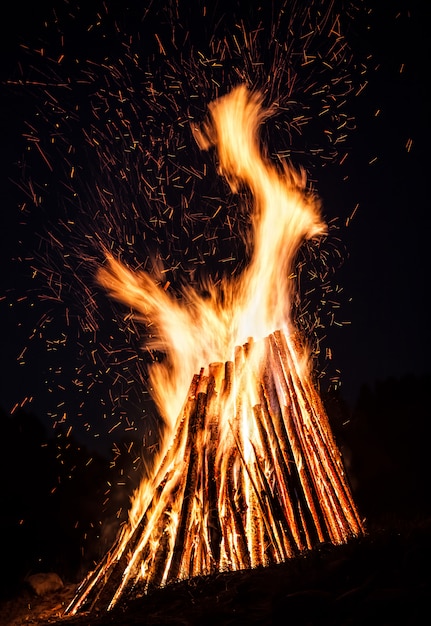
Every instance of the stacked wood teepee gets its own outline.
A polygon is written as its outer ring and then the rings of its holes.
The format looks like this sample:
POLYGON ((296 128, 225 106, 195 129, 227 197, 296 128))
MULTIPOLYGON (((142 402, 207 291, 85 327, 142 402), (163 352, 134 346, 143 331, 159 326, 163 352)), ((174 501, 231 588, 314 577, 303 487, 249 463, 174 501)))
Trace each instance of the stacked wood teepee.
POLYGON ((265 339, 258 366, 253 357, 253 341, 237 349, 234 361, 212 364, 194 377, 169 450, 160 465, 153 483, 152 495, 143 507, 139 519, 123 529, 115 544, 81 586, 67 613, 93 608, 110 609, 119 599, 124 600, 178 579, 281 562, 326 541, 341 543, 364 532, 351 493, 340 453, 332 434, 320 397, 308 377, 301 372, 301 349, 293 337, 282 331, 276 331, 265 339), (251 371, 252 389, 249 385, 251 371))

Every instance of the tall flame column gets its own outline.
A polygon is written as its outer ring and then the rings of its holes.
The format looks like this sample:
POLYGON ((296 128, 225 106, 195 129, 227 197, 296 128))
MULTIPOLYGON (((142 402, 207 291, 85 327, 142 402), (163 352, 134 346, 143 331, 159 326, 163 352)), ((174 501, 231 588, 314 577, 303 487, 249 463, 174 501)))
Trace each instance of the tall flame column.
POLYGON ((159 328, 159 338, 152 346, 165 350, 166 360, 152 368, 151 381, 159 411, 167 426, 153 470, 136 491, 127 523, 123 528, 115 544, 81 586, 67 613, 93 607, 111 609, 119 599, 183 578, 282 562, 325 541, 341 543, 363 532, 339 452, 325 412, 310 375, 307 356, 291 318, 291 300, 294 289, 292 273, 296 253, 304 239, 325 233, 317 199, 305 189, 305 179, 285 164, 281 171, 263 157, 258 140, 258 127, 265 117, 260 97, 241 86, 210 106, 210 120, 195 134, 202 148, 216 145, 220 170, 234 190, 246 185, 252 192, 255 209, 251 212, 253 253, 249 264, 240 277, 225 279, 221 285, 205 285, 210 297, 202 298, 190 288, 184 288, 182 301, 171 297, 144 272, 134 272, 110 255, 98 278, 113 297, 128 305, 159 328))

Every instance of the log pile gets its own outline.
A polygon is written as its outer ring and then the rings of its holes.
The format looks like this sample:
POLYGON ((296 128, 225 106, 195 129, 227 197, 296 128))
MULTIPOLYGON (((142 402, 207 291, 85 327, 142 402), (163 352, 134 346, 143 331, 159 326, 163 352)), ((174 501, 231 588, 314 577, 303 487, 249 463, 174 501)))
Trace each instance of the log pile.
POLYGON ((115 545, 83 583, 66 613, 74 613, 79 610, 110 609, 118 600, 147 593, 152 589, 180 579, 279 563, 323 542, 342 543, 362 533, 363 529, 353 500, 340 453, 332 434, 320 397, 308 377, 302 373, 300 362, 301 350, 295 339, 281 331, 276 331, 255 347, 252 340, 236 349, 234 361, 212 364, 194 377, 169 450, 159 466, 138 519, 123 529, 115 545))

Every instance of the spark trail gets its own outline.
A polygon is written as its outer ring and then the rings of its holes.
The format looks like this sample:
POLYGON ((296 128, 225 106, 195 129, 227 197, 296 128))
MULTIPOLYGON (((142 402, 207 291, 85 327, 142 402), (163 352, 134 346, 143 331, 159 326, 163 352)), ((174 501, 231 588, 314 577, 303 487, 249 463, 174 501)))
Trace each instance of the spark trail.
MULTIPOLYGON (((159 350, 150 347, 142 353, 142 344, 151 345, 153 326, 142 327, 130 311, 109 304, 94 278, 107 250, 133 271, 146 271, 175 299, 181 296, 183 283, 206 293, 205 280, 209 272, 215 286, 242 273, 253 253, 247 241, 251 228, 248 209, 249 189, 230 190, 215 172, 212 156, 201 152, 192 138, 191 127, 200 123, 208 105, 240 82, 257 89, 272 109, 263 129, 263 139, 274 162, 287 160, 310 173, 331 163, 344 163, 348 155, 346 139, 355 124, 348 103, 364 85, 366 66, 351 54, 348 30, 361 10, 356 2, 311 3, 305 8, 294 2, 276 2, 272 8, 242 6, 242 2, 211 8, 200 2, 153 2, 142 14, 137 8, 90 7, 60 2, 54 17, 46 20, 43 46, 25 44, 16 77, 9 82, 37 102, 37 115, 28 118, 24 134, 28 148, 21 167, 22 215, 40 236, 32 258, 22 253, 33 272, 35 323, 26 347, 28 355, 36 341, 42 344, 53 361, 44 384, 53 427, 66 426, 66 433, 83 430, 95 438, 102 432, 117 440, 131 432, 157 450, 158 430, 162 438, 166 423, 159 421, 149 397, 148 367, 165 359, 159 350)), ((299 251, 294 277, 302 297, 292 296, 293 315, 317 356, 326 323, 340 323, 338 305, 340 288, 334 284, 333 271, 342 254, 337 231, 330 223, 327 236, 307 242, 299 251)), ((141 451, 135 445, 131 454, 140 459, 141 451)))

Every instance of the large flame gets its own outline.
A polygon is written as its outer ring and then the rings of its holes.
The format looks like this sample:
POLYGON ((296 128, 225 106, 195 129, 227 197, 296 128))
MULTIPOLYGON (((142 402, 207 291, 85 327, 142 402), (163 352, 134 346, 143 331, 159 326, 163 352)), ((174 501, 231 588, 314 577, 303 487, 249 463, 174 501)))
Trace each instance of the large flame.
POLYGON ((245 86, 240 86, 210 105, 210 119, 203 129, 195 129, 195 135, 201 147, 205 149, 215 144, 221 171, 235 192, 240 185, 250 188, 253 197, 252 228, 250 236, 254 251, 249 266, 239 278, 226 279, 215 287, 209 282, 206 286, 206 294, 203 298, 193 289, 185 289, 181 301, 172 297, 146 273, 131 271, 112 256, 108 256, 107 264, 99 273, 99 281, 115 298, 130 306, 156 327, 157 338, 151 347, 161 349, 167 357, 163 364, 154 364, 151 373, 153 393, 161 414, 168 424, 173 428, 183 403, 192 377, 204 364, 232 359, 235 347, 243 344, 250 336, 257 340, 266 336, 274 330, 289 325, 291 295, 295 285, 291 278, 293 261, 303 240, 325 233, 325 226, 321 219, 319 203, 314 196, 305 192, 306 178, 285 164, 280 172, 269 160, 264 158, 259 143, 258 128, 266 113, 261 107, 261 95, 248 91, 245 86))
POLYGON ((248 188, 253 199, 251 239, 253 250, 250 262, 240 276, 227 278, 216 286, 208 283, 204 299, 192 288, 184 288, 181 300, 173 297, 146 273, 133 271, 110 255, 97 279, 113 297, 130 306, 158 329, 153 346, 164 351, 166 359, 151 368, 152 393, 166 425, 158 457, 134 496, 128 521, 114 546, 83 586, 69 610, 75 612, 93 594, 94 605, 108 579, 115 588, 107 591, 103 605, 111 608, 125 590, 140 584, 143 589, 185 577, 228 569, 237 569, 281 561, 320 541, 342 542, 362 529, 348 486, 341 459, 318 395, 310 381, 307 358, 290 315, 295 286, 293 267, 297 251, 304 240, 325 233, 317 199, 307 191, 305 178, 286 164, 277 169, 264 155, 259 142, 258 129, 265 115, 260 96, 240 86, 210 105, 210 119, 194 133, 202 149, 216 147, 220 170, 234 191, 242 186, 248 188))

